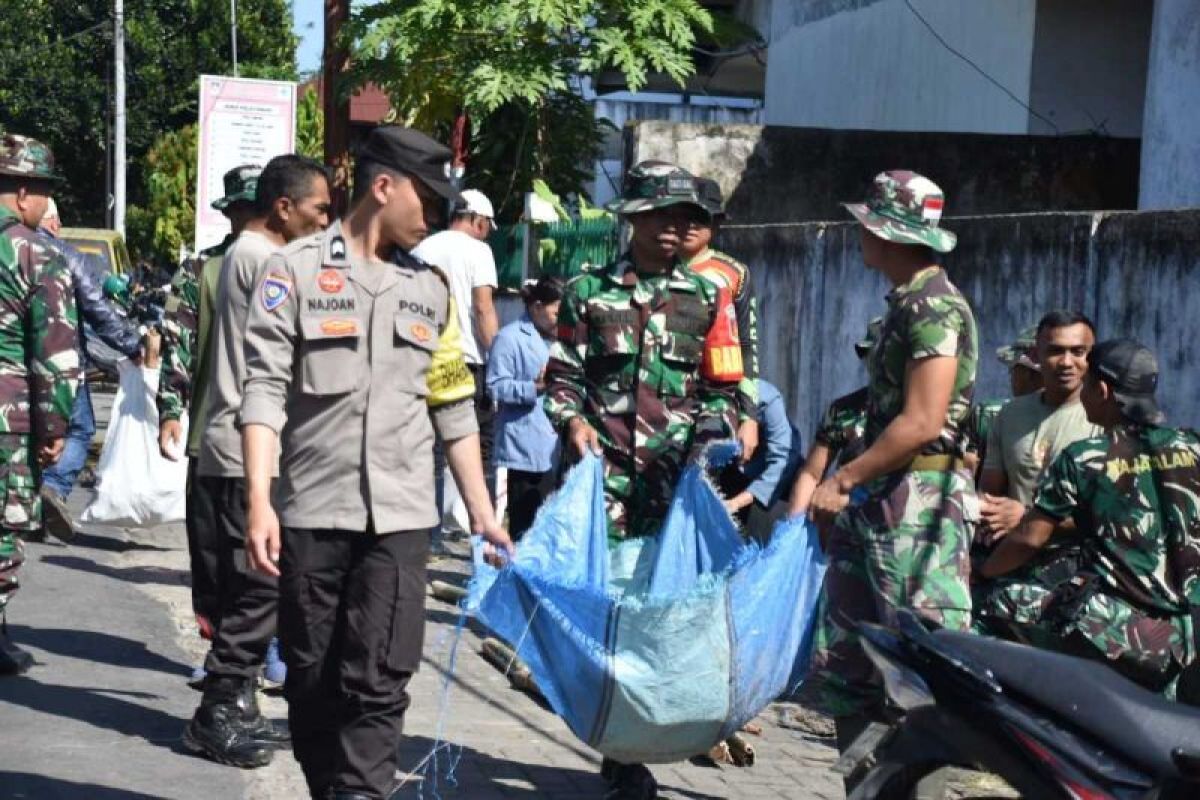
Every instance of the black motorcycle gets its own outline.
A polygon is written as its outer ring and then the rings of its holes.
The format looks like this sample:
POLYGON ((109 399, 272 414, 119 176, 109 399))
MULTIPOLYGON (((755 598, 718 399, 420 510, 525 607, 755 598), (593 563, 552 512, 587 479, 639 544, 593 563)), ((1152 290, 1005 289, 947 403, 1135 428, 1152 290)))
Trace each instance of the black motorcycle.
POLYGON ((882 675, 889 702, 885 722, 872 723, 849 747, 836 766, 852 788, 847 799, 927 797, 931 776, 949 765, 999 774, 1027 800, 1200 800, 1200 709, 1167 700, 1134 684, 1102 664, 977 635, 927 628, 912 612, 903 613, 897 630, 866 623, 859 626, 864 648, 882 675))

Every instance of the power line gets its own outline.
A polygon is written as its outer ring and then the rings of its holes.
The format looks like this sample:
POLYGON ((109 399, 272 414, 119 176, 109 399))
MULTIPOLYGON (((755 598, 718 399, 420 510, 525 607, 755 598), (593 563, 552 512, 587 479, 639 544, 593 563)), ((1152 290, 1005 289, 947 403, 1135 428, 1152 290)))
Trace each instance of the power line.
POLYGON ((63 38, 13 54, 9 54, 7 58, 9 63, 27 58, 62 45, 95 32, 109 27, 111 23, 110 18, 63 38))
POLYGON ((1058 126, 1049 119, 1036 111, 1024 101, 988 73, 971 59, 948 43, 926 18, 917 10, 910 0, 903 0, 904 4, 942 46, 951 53, 966 63, 988 81, 1002 91, 1014 101, 1025 109, 1032 115, 1045 123, 1053 129, 1056 135, 1061 134, 1058 126))

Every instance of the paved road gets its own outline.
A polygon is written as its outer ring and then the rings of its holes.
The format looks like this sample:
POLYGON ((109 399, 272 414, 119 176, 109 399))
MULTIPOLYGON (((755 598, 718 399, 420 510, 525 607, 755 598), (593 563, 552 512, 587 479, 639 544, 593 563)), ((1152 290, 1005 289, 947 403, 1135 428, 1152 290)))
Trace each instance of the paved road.
MULTIPOLYGON (((178 525, 143 531, 90 528, 71 545, 30 544, 22 591, 10 608, 10 633, 35 654, 38 664, 26 677, 0 679, 0 798, 95 800, 129 798, 289 800, 306 795, 297 765, 285 751, 266 769, 246 773, 190 756, 178 740, 199 696, 185 685, 185 677, 204 652, 188 611, 186 548, 182 528, 178 525)), ((407 719, 401 767, 412 775, 397 797, 591 799, 601 795, 597 755, 579 742, 555 715, 527 695, 509 687, 507 680, 478 655, 482 632, 466 627, 458 638, 458 609, 431 598, 423 668, 412 683, 413 706, 407 719), (426 761, 436 739, 453 743, 426 761)), ((751 768, 678 764, 653 767, 667 798, 710 800, 718 798, 840 798, 843 791, 828 767, 834 756, 828 743, 776 726, 773 708, 763 715, 764 734, 755 740, 759 761, 751 768)), ((461 552, 431 563, 431 577, 458 579, 468 567, 461 552)), ((264 710, 277 717, 286 713, 281 699, 265 698, 264 710)), ((89 498, 89 493, 78 489, 71 499, 79 511, 89 498)))

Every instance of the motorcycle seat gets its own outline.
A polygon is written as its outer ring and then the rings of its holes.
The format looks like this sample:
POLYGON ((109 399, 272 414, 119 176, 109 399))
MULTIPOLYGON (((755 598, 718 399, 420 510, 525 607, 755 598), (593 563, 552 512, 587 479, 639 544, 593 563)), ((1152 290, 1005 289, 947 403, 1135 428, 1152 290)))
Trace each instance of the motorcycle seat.
POLYGON ((989 670, 1003 686, 1054 712, 1068 726, 1074 728, 1156 776, 1181 775, 1170 754, 1178 747, 1189 753, 1200 753, 1200 709, 1170 701, 1128 680, 1104 664, 988 637, 940 629, 933 634, 935 639, 952 645, 956 650, 989 670))

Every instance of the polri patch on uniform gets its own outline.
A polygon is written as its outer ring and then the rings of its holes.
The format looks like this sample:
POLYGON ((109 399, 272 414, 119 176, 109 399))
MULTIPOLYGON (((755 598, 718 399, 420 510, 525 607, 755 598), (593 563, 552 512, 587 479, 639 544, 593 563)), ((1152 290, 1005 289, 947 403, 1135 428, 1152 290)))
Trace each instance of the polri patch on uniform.
POLYGON ((335 269, 324 269, 319 274, 317 280, 318 286, 322 292, 334 294, 341 292, 345 285, 345 280, 340 271, 335 269))
POLYGON ((263 306, 268 312, 272 312, 282 305, 291 292, 292 284, 290 278, 285 275, 272 273, 263 280, 261 291, 261 297, 263 306))
POLYGON ((358 325, 357 321, 352 319, 334 318, 323 321, 320 325, 320 329, 322 333, 330 336, 345 336, 356 335, 358 332, 358 325))

